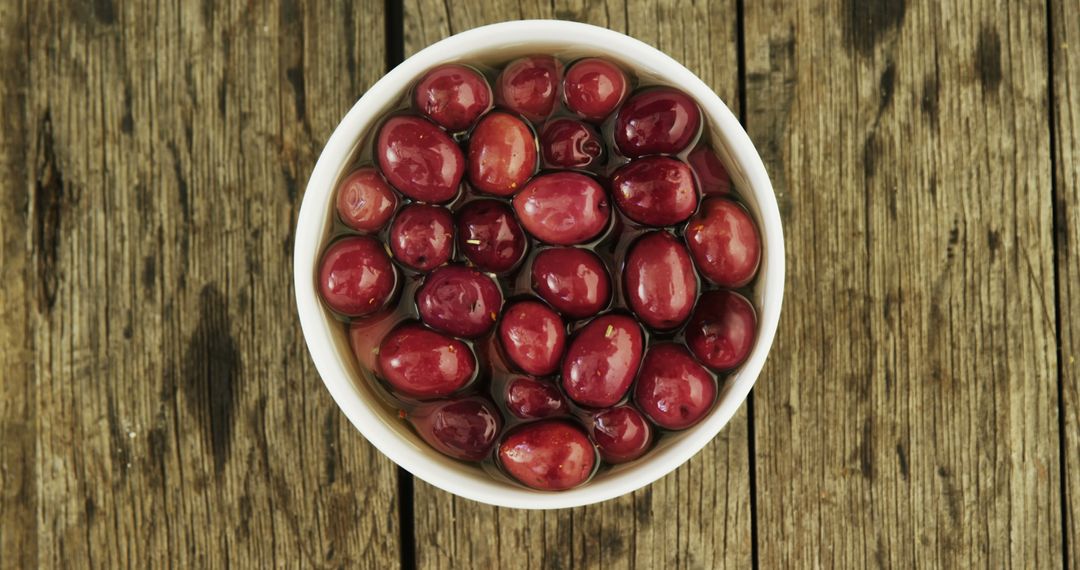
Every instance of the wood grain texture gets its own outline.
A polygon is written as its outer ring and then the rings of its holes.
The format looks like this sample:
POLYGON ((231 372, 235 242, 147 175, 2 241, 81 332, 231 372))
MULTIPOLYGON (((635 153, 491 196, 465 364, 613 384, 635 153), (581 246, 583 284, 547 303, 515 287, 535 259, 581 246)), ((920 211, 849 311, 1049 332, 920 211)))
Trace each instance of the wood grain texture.
POLYGON ((1050 170, 1047 98, 1046 5, 1038 0, 1002 4, 835 0, 807 3, 773 0, 745 3, 748 127, 770 169, 784 212, 789 276, 779 334, 755 397, 757 524, 761 567, 1061 567, 1062 561, 1050 170))
POLYGON ((1050 3, 1052 29, 1050 47, 1052 62, 1052 109, 1054 120, 1056 213, 1057 273, 1060 349, 1059 356, 1061 392, 1063 470, 1064 532, 1068 556, 1067 567, 1080 568, 1080 453, 1080 3, 1075 0, 1055 0, 1050 3))
MULTIPOLYGON (((529 512, 500 509, 457 498, 418 481, 415 494, 415 516, 418 568, 695 568, 750 567, 752 560, 748 432, 745 407, 713 442, 679 470, 637 493, 589 507, 557 512, 529 512)), ((738 96, 737 21, 734 1, 709 3, 682 1, 620 2, 557 1, 553 4, 524 2, 451 3, 411 0, 405 6, 405 54, 410 54, 447 35, 484 24, 518 18, 556 18, 587 22, 629 33, 668 52, 708 82, 737 113, 738 96)))
MULTIPOLYGON (((164 567, 391 566, 399 563, 395 469, 345 422, 313 370, 295 317, 291 269, 292 229, 303 186, 323 141, 349 106, 385 69, 381 1, 170 2, 24 2, 26 33, 0 39, 5 67, 29 49, 29 82, 24 85, 26 125, 26 146, 32 153, 21 167, 4 152, 3 172, 16 180, 27 165, 32 171, 29 232, 16 207, 26 188, 4 184, 4 274, 19 272, 19 262, 8 265, 8 251, 18 249, 20 223, 32 246, 33 342, 36 373, 5 384, 4 393, 35 385, 36 463, 36 498, 25 505, 37 514, 19 522, 32 528, 26 545, 42 567, 164 567)), ((4 478, 4 526, 22 511, 8 511, 9 485, 26 474, 4 478)), ((5 126, 20 100, 4 87, 5 126)), ((2 325, 5 338, 19 334, 17 313, 2 325)), ((20 365, 5 341, 4 365, 20 365)), ((5 410, 5 459, 19 450, 6 450, 9 411, 5 410)), ((20 22, 3 18, 5 28, 20 22)))

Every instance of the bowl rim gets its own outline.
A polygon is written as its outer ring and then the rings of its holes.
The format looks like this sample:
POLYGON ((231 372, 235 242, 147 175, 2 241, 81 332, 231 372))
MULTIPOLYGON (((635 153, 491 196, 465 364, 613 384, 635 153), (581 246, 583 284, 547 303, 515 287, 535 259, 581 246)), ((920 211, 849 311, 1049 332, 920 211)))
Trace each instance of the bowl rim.
POLYGON ((393 462, 433 486, 468 499, 497 506, 531 509, 553 509, 588 505, 624 495, 652 483, 678 468, 705 447, 725 426, 745 400, 762 369, 776 333, 782 301, 785 273, 783 233, 777 201, 762 160, 737 118, 708 85, 676 60, 642 41, 602 27, 559 20, 522 20, 487 25, 452 35, 421 50, 384 75, 353 106, 335 128, 318 159, 305 190, 297 220, 293 247, 295 296, 303 335, 318 373, 339 408, 368 441, 393 462), (733 375, 713 411, 699 424, 681 433, 678 440, 612 476, 568 491, 544 492, 511 486, 493 479, 485 484, 432 456, 436 451, 419 449, 390 429, 362 396, 337 354, 326 312, 319 300, 313 275, 326 229, 326 214, 338 176, 349 165, 357 143, 389 102, 396 101, 412 81, 434 65, 459 60, 473 52, 563 40, 574 37, 573 47, 584 46, 593 51, 610 53, 657 71, 665 80, 691 94, 697 101, 706 119, 720 128, 718 132, 747 183, 739 187, 743 194, 752 194, 756 202, 764 253, 758 278, 762 289, 758 339, 749 357, 733 375))

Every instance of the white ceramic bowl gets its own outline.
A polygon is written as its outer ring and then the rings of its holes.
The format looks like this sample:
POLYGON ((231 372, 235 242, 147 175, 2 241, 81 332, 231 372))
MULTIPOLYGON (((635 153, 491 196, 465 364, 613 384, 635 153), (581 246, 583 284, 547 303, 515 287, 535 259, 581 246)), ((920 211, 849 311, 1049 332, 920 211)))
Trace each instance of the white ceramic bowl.
POLYGON ((761 370, 774 337, 781 308, 784 279, 784 247, 779 212, 770 181, 758 153, 736 118, 715 93, 693 73, 664 53, 631 37, 599 27, 563 21, 536 20, 501 23, 470 30, 445 39, 413 55, 371 87, 346 115, 327 142, 309 181, 298 218, 294 251, 295 287, 300 320, 311 356, 328 390, 347 417, 374 446, 400 466, 434 486, 470 499, 499 506, 538 509, 566 508, 599 502, 640 489, 679 467, 715 437, 744 401, 761 370), (716 407, 695 427, 664 438, 641 460, 604 470, 582 487, 562 492, 537 492, 491 477, 479 467, 452 460, 433 450, 390 410, 378 403, 378 397, 353 358, 345 329, 321 304, 315 284, 316 264, 333 224, 335 184, 345 172, 366 132, 403 97, 412 84, 424 71, 444 62, 480 62, 494 65, 529 53, 552 53, 569 59, 590 55, 607 57, 634 71, 644 82, 674 85, 690 94, 701 105, 713 145, 760 228, 763 240, 763 259, 751 299, 760 313, 758 338, 749 359, 721 385, 716 407))

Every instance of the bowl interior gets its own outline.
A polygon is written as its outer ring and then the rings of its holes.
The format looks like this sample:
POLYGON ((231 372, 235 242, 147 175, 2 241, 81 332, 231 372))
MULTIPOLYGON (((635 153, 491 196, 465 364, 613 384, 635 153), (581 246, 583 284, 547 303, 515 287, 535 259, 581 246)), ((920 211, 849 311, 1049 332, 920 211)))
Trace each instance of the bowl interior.
POLYGON ((352 422, 383 453, 428 483, 471 499, 497 505, 527 508, 552 508, 582 505, 621 495, 649 483, 678 467, 710 440, 738 409, 759 373, 775 331, 783 285, 783 247, 776 201, 761 161, 735 117, 703 82, 668 56, 632 38, 595 26, 557 21, 524 21, 493 25, 452 36, 412 56, 372 87, 347 115, 328 142, 309 181, 298 222, 295 261, 297 296, 303 328, 313 359, 330 392, 352 422), (605 469, 582 488, 556 493, 534 491, 492 477, 480 467, 447 458, 432 449, 386 406, 353 356, 346 329, 318 300, 315 285, 315 265, 333 227, 334 193, 337 181, 352 168, 352 160, 361 144, 370 144, 369 132, 383 114, 393 109, 417 77, 432 66, 448 62, 477 62, 493 66, 530 53, 551 53, 567 61, 586 56, 600 56, 616 61, 639 76, 643 84, 668 84, 689 92, 701 105, 707 128, 702 140, 708 140, 730 173, 734 185, 760 228, 763 242, 763 260, 750 297, 759 314, 759 332, 755 348, 745 364, 721 382, 717 404, 703 421, 689 430, 664 436, 650 453, 638 461, 605 469), (567 37, 575 38, 574 47, 567 47, 567 37))

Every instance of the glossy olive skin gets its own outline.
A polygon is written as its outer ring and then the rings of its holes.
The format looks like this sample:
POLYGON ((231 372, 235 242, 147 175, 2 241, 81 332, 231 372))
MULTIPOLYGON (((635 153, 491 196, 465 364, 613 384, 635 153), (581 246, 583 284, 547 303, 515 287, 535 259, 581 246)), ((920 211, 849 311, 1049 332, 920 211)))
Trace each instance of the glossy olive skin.
POLYGON ((710 147, 704 145, 697 148, 687 155, 687 161, 697 176, 701 192, 705 195, 723 196, 731 193, 732 185, 730 175, 720 159, 710 147))
POLYGON ((574 169, 588 169, 600 164, 603 153, 604 146, 599 134, 594 128, 583 122, 572 119, 561 118, 547 122, 541 132, 540 141, 541 154, 545 166, 551 168, 574 169))
POLYGON ((687 345, 696 357, 709 368, 718 371, 730 370, 743 363, 751 351, 755 341, 757 321, 755 310, 749 301, 739 294, 729 290, 709 291, 702 295, 687 325, 685 332, 687 345))
POLYGON ((698 284, 693 264, 686 248, 682 242, 667 232, 660 231, 647 234, 634 242, 627 255, 624 269, 625 289, 628 304, 637 316, 650 327, 656 330, 670 330, 680 325, 689 317, 698 293, 698 284))
POLYGON ((420 405, 406 416, 417 432, 427 443, 439 451, 453 458, 469 461, 480 461, 488 457, 504 424, 497 409, 487 398, 474 396, 420 405))
POLYGON ((318 286, 322 299, 333 310, 348 317, 359 317, 375 313, 387 306, 397 288, 398 274, 380 242, 365 236, 353 236, 341 239, 331 244, 326 250, 320 263, 318 286))
POLYGON ((618 111, 615 124, 614 137, 616 145, 624 156, 635 158, 655 154, 677 154, 687 148, 697 136, 701 125, 701 113, 696 103, 689 95, 671 87, 661 87, 641 91, 631 96, 618 111))
POLYGON ((551 114, 555 107, 562 70, 562 63, 553 57, 546 55, 536 55, 517 59, 509 63, 503 70, 496 81, 495 94, 497 103, 522 115, 534 122, 541 122, 551 114))
POLYGON ((563 84, 564 101, 568 109, 587 120, 597 123, 601 122, 621 104, 628 92, 630 83, 625 73, 615 64, 599 58, 586 58, 573 63, 566 72, 563 84))
POLYGON ((433 328, 458 337, 473 338, 481 336, 491 330, 495 323, 502 305, 502 294, 497 284, 486 275, 471 268, 455 265, 449 265, 435 270, 426 276, 416 295, 417 308, 423 322, 433 328))
POLYGON ((532 287, 537 294, 557 310, 573 320, 590 317, 607 307, 611 296, 611 284, 608 272, 600 258, 593 253, 583 249, 568 247, 556 247, 540 251, 534 259, 531 271, 532 287))
POLYGON ((575 172, 556 172, 535 177, 513 198, 513 205, 518 218, 527 231, 541 241, 556 245, 572 245, 586 242, 600 234, 607 225, 610 218, 610 204, 606 193, 599 183, 591 177, 575 172))
POLYGON ((468 144, 468 178, 471 185, 480 191, 499 196, 509 196, 522 187, 535 172, 538 165, 537 141, 532 129, 519 117, 506 112, 494 111, 482 117, 472 132, 468 144))
POLYGON ((526 377, 519 377, 510 381, 507 389, 506 404, 509 411, 517 417, 523 419, 538 419, 569 414, 569 407, 564 397, 555 385, 548 381, 539 380, 526 377))
POLYGON ((752 281, 757 272, 761 256, 761 244, 756 225, 748 212, 738 203, 722 198, 711 198, 704 201, 701 209, 688 224, 685 236, 693 258, 702 274, 711 281, 723 287, 736 288, 746 285, 752 281))
POLYGON ((413 91, 413 106, 437 124, 451 132, 466 130, 479 117, 491 107, 493 99, 492 90, 486 79, 473 68, 458 64, 443 64, 428 71, 418 82, 413 91))
POLYGON ((716 382, 706 369, 697 362, 683 346, 669 343, 652 345, 645 358, 634 391, 634 400, 641 412, 659 427, 672 430, 681 430, 695 425, 709 412, 716 398, 716 382))
POLYGON ((639 365, 643 348, 643 334, 637 322, 629 316, 616 314, 598 317, 580 330, 571 341, 562 365, 562 386, 570 399, 583 406, 597 408, 610 407, 622 400, 633 381, 639 365))
POLYGON ((344 224, 357 231, 369 233, 381 230, 393 215, 399 203, 397 196, 375 168, 365 167, 350 173, 337 188, 336 207, 339 217, 344 224))
POLYGON ((619 406, 593 414, 590 432, 596 444, 601 457, 605 461, 612 464, 624 463, 639 458, 650 449, 653 439, 652 427, 640 412, 632 406, 619 406))
POLYGON ((514 304, 507 308, 499 324, 499 337, 507 358, 522 371, 535 376, 541 376, 554 373, 558 368, 566 343, 566 330, 564 324, 557 314, 541 302, 526 300, 514 304))
POLYGON ((401 115, 392 117, 381 126, 376 140, 376 154, 381 171, 389 183, 407 196, 422 202, 445 203, 457 195, 460 183, 465 172, 465 159, 461 150, 451 137, 436 125, 423 117, 401 115))
POLYGON ((484 271, 495 273, 504 273, 514 268, 523 257, 527 246, 526 234, 507 205, 497 200, 480 199, 467 203, 457 213, 457 231, 458 247, 468 260, 484 271))
POLYGON ((577 425, 565 420, 542 420, 522 425, 513 429, 503 439, 498 448, 499 463, 507 474, 523 484, 539 490, 556 491, 570 489, 587 481, 593 472, 596 461, 596 451, 583 429, 577 425))
POLYGON ((442 207, 423 204, 410 204, 400 211, 391 226, 389 234, 389 240, 392 253, 399 262, 418 271, 428 271, 445 263, 450 259, 453 250, 454 234, 453 220, 449 211, 442 207))
POLYGON ((686 163, 669 157, 655 156, 635 160, 621 167, 613 174, 611 187, 615 203, 628 218, 639 223, 654 227, 673 226, 686 220, 693 214, 698 202, 697 188, 692 171, 686 163))
POLYGON ((471 350, 465 343, 415 323, 407 323, 396 328, 385 337, 379 347, 378 361, 380 374, 397 393, 422 400, 446 396, 464 387, 474 376, 476 369, 476 360, 471 350))

